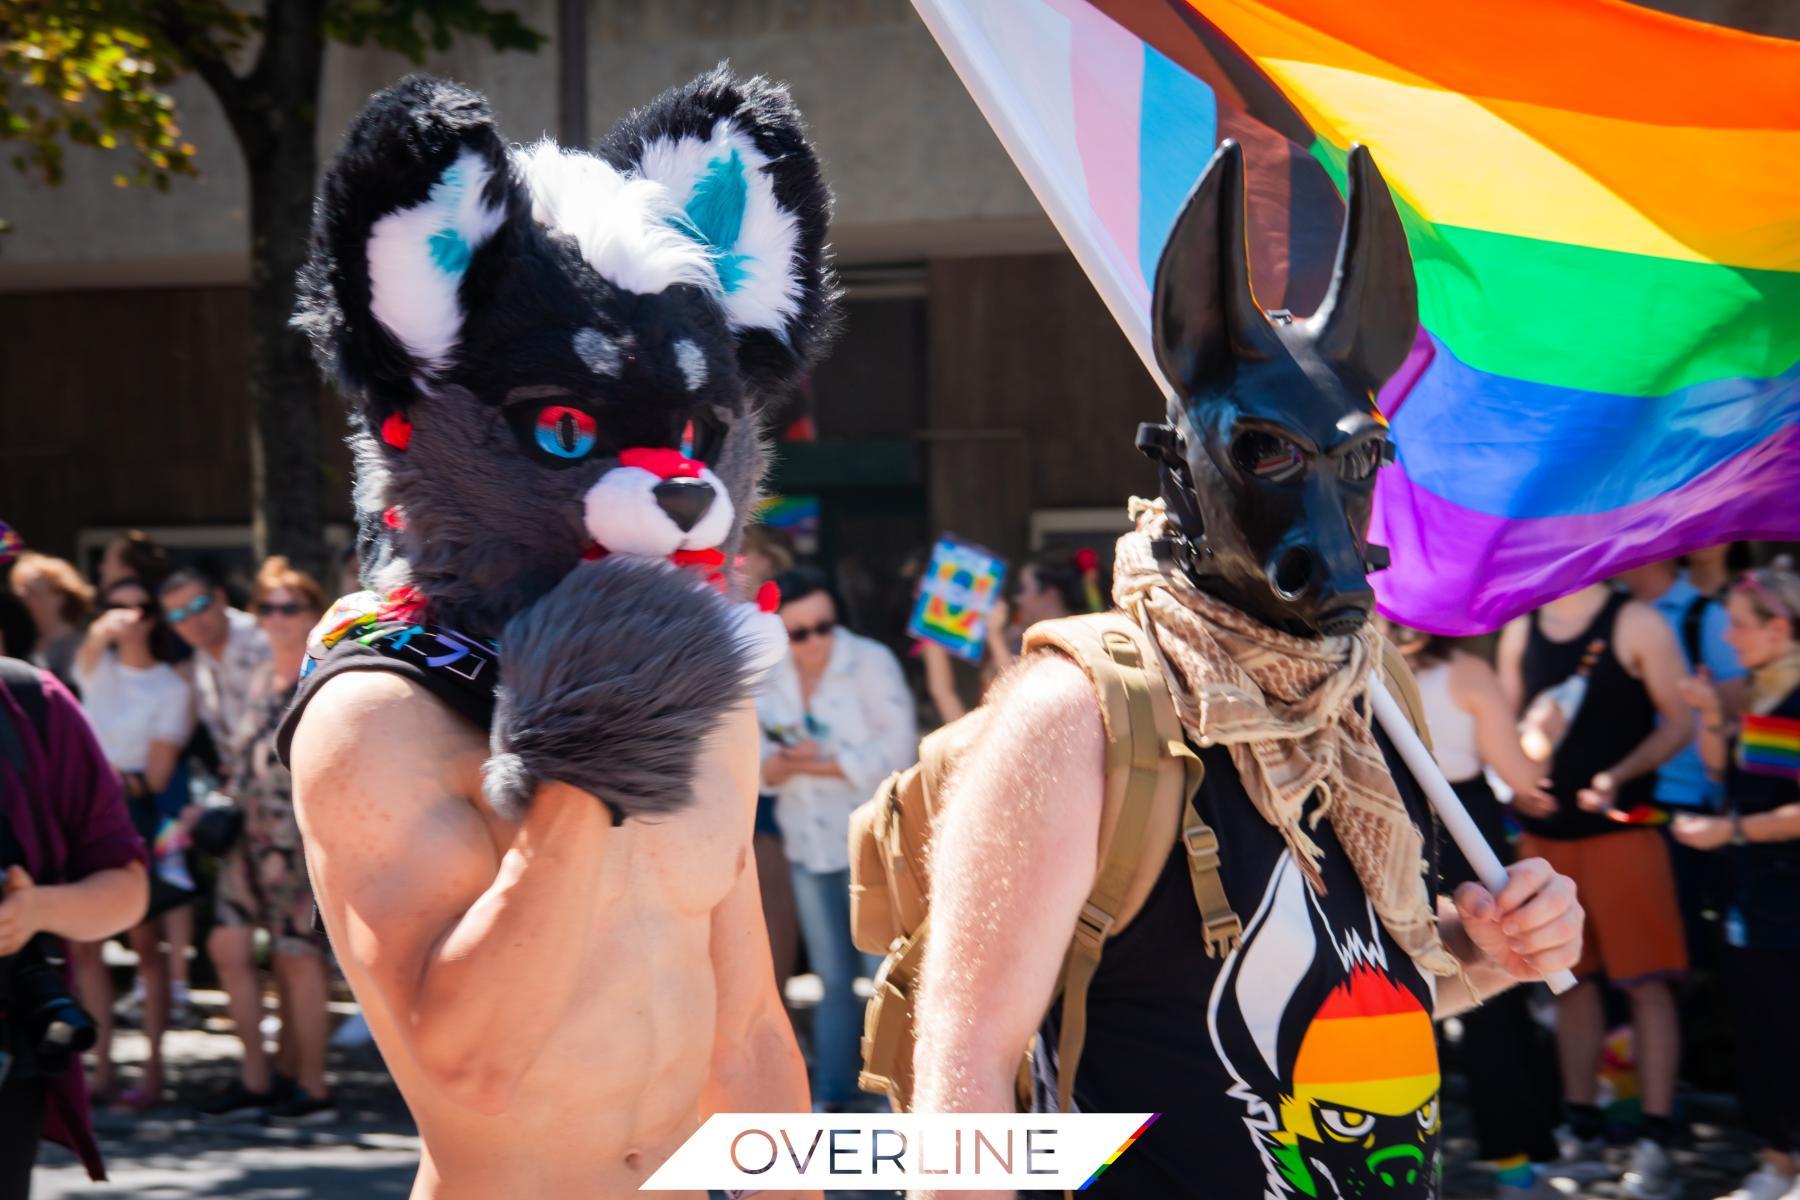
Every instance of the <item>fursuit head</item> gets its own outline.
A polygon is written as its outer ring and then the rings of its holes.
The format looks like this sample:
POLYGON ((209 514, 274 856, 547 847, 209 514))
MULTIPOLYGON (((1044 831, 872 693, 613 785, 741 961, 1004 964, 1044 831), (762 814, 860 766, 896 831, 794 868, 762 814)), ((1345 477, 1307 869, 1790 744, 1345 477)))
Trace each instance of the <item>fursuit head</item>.
POLYGON ((375 95, 352 124, 320 187, 295 321, 350 404, 363 582, 375 592, 422 597, 428 620, 499 644, 501 669, 485 789, 498 808, 517 811, 544 779, 574 783, 632 815, 672 811, 687 802, 698 741, 787 647, 779 621, 731 589, 730 561, 755 501, 764 458, 759 410, 794 387, 834 331, 837 294, 825 239, 831 199, 787 89, 761 78, 737 79, 724 64, 625 116, 590 152, 543 141, 508 145, 484 96, 449 81, 412 76, 375 95))

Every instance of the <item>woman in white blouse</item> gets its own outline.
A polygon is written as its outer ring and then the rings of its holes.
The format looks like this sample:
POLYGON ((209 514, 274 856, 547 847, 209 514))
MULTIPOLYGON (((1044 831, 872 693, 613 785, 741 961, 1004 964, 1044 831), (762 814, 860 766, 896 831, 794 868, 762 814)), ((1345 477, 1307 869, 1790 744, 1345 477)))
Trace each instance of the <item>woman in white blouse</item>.
POLYGON ((780 615, 790 636, 790 654, 771 674, 755 702, 763 735, 763 785, 774 794, 805 945, 825 991, 814 1020, 814 1099, 823 1110, 837 1110, 855 1098, 862 1007, 853 990, 856 976, 874 965, 852 946, 848 902, 848 820, 853 809, 870 797, 884 777, 916 759, 917 737, 914 703, 895 656, 880 644, 837 626, 837 605, 822 574, 802 568, 779 577, 780 615))
MULTIPOLYGON (((129 806, 154 808, 174 779, 195 721, 191 687, 169 662, 174 642, 152 593, 134 577, 113 582, 102 594, 102 613, 90 625, 75 659, 75 674, 82 693, 82 703, 104 754, 121 778, 129 806)), ((113 995, 98 943, 74 945, 72 952, 78 991, 97 1025, 95 1092, 102 1100, 140 1111, 159 1104, 164 1081, 161 1040, 170 1018, 170 963, 161 946, 155 917, 130 930, 129 941, 139 957, 139 971, 145 985, 143 1027, 150 1046, 141 1087, 115 1097, 110 1052, 113 995)))

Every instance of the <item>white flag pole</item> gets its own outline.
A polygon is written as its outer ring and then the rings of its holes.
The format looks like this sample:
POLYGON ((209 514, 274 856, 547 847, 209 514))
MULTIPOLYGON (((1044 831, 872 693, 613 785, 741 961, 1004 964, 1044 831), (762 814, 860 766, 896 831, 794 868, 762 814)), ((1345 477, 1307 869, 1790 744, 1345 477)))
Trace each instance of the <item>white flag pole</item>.
MULTIPOLYGON (((1507 870, 1487 841, 1377 672, 1369 692, 1374 714, 1435 809, 1437 815, 1483 886, 1496 895, 1508 884, 1507 870)), ((1571 971, 1562 970, 1544 979, 1553 992, 1561 994, 1576 986, 1577 980, 1571 971)))

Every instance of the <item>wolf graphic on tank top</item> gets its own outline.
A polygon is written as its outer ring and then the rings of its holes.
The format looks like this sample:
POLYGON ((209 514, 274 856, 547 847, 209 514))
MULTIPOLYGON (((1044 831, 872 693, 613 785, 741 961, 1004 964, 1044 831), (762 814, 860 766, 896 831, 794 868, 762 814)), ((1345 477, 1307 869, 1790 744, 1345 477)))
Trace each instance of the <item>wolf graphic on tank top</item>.
MULTIPOLYGON (((1176 843, 1141 913, 1108 942, 1089 992, 1087 1038, 1073 1085, 1073 1108, 1083 1112, 1156 1111, 1162 1116, 1088 1190, 1099 1198, 1167 1197, 1188 1200, 1430 1200, 1438 1194, 1439 1070, 1432 1022, 1434 986, 1379 923, 1327 814, 1314 825, 1315 802, 1304 819, 1323 851, 1320 891, 1308 885, 1281 836, 1251 805, 1226 746, 1197 748, 1206 769, 1195 806, 1219 836, 1221 881, 1245 927, 1241 946, 1223 959, 1209 957, 1182 847, 1176 843)), ((1042 1022, 1033 1057, 1033 1111, 1056 1112, 1061 1001, 1042 1022)), ((1376 735, 1407 811, 1425 833, 1421 879, 1436 881, 1436 837, 1429 805, 1380 730, 1376 735)))
POLYGON ((1207 1026, 1215 1050, 1234 1082, 1229 1093, 1243 1104, 1243 1129, 1266 1165, 1266 1196, 1359 1199, 1370 1197, 1426 1198, 1436 1195, 1440 1076, 1430 1009, 1434 989, 1381 931, 1373 906, 1364 898, 1352 923, 1336 924, 1324 899, 1310 889, 1291 856, 1282 855, 1246 928, 1243 943, 1219 974, 1211 993, 1207 1026))

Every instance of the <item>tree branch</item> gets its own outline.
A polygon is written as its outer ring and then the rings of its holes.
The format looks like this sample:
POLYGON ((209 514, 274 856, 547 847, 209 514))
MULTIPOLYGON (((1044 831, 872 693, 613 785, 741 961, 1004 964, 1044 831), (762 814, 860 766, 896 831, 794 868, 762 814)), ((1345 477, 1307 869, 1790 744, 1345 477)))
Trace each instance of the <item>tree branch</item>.
POLYGON ((219 48, 204 32, 189 21, 178 0, 155 0, 151 7, 151 20, 213 92, 238 136, 246 155, 252 150, 251 142, 258 134, 251 119, 252 93, 246 82, 233 72, 219 48))

